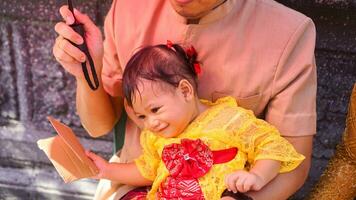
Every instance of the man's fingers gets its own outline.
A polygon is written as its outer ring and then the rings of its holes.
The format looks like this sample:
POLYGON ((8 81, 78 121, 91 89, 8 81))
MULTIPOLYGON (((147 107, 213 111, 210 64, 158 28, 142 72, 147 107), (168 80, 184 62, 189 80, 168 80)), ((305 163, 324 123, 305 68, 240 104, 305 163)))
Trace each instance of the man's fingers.
POLYGON ((74 59, 79 62, 84 62, 86 59, 85 54, 78 48, 69 42, 69 41, 65 39, 61 39, 59 40, 58 41, 58 48, 63 50, 66 54, 70 55, 74 59))
POLYGON ((53 53, 56 58, 58 61, 73 62, 75 61, 80 62, 84 62, 86 59, 85 54, 79 49, 72 44, 67 40, 61 37, 57 37, 55 44, 53 48, 53 53))
POLYGON ((63 50, 63 49, 59 47, 58 42, 57 40, 61 40, 57 38, 56 43, 53 48, 53 54, 57 61, 64 67, 66 71, 70 73, 76 77, 78 77, 82 76, 82 72, 81 63, 75 59, 70 55, 63 50))
POLYGON ((74 9, 74 13, 76 18, 78 22, 82 23, 84 26, 85 31, 86 29, 86 33, 98 33, 96 32, 100 31, 94 23, 89 17, 88 15, 82 13, 76 9, 74 9))
POLYGON ((65 38, 73 42, 78 45, 83 43, 84 40, 83 39, 81 35, 77 33, 68 25, 63 22, 58 22, 55 26, 55 28, 54 28, 57 33, 64 38, 65 38))
POLYGON ((71 11, 69 9, 67 5, 63 5, 65 6, 61 6, 59 10, 60 13, 62 17, 68 25, 69 24, 73 24, 75 21, 71 11))
POLYGON ((71 63, 69 62, 74 62, 74 58, 69 55, 66 53, 62 49, 55 47, 57 48, 53 48, 53 54, 57 61, 62 64, 64 62, 71 63))
POLYGON ((61 7, 59 11, 62 17, 68 25, 72 24, 76 21, 75 20, 80 23, 84 24, 84 26, 86 30, 96 27, 92 20, 85 14, 82 13, 78 10, 74 8, 74 11, 75 19, 72 13, 69 9, 67 5, 65 5, 61 7))

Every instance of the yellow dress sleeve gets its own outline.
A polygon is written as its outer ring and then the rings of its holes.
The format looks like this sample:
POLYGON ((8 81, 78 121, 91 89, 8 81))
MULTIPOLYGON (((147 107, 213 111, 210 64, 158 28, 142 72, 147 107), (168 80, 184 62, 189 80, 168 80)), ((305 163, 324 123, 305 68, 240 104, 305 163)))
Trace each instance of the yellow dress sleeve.
POLYGON ((229 127, 232 128, 232 133, 234 134, 234 138, 235 145, 239 147, 239 149, 247 154, 247 158, 248 162, 252 165, 258 160, 265 159, 269 159, 281 161, 280 173, 286 172, 290 171, 294 169, 303 161, 305 157, 297 152, 294 148, 287 140, 282 137, 277 129, 265 121, 256 118, 251 111, 246 110, 242 108, 238 107, 236 111, 236 115, 232 118, 233 120, 229 127))
POLYGON ((141 156, 136 159, 135 158, 135 163, 140 172, 143 177, 149 180, 154 181, 157 175, 157 170, 160 160, 160 158, 157 152, 154 147, 157 137, 152 133, 148 131, 142 131, 140 138, 141 148, 142 146, 142 152, 141 156))

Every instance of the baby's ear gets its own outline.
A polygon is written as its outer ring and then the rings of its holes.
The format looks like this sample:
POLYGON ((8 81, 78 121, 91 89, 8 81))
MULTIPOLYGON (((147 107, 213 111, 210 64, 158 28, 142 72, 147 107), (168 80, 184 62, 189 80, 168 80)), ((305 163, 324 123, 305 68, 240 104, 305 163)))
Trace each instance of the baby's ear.
POLYGON ((193 87, 188 80, 184 79, 182 79, 179 83, 178 88, 177 88, 179 91, 183 96, 186 100, 190 100, 193 99, 193 98, 195 94, 194 88, 193 87))

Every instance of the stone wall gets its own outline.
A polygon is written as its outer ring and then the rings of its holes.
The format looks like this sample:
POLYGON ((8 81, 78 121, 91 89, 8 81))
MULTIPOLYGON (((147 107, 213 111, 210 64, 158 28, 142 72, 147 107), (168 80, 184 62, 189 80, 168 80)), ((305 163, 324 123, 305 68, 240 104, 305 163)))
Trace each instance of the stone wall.
MULTIPOLYGON (((56 34, 54 30, 54 24, 61 20, 57 9, 67 1, 61 0, 0 0, 0 83, 0 139, 0 193, 0 199, 91 199, 95 191, 96 181, 84 180, 71 184, 65 185, 43 152, 38 149, 36 143, 38 139, 55 135, 54 131, 46 119, 46 116, 50 115, 60 120, 71 127, 79 135, 84 146, 108 158, 112 152, 112 136, 107 136, 100 138, 94 142, 83 130, 75 110, 75 80, 61 68, 52 55, 52 48, 56 34)), ((76 1, 78 9, 88 14, 102 27, 104 17, 112 1, 104 0, 83 1, 76 1)))
MULTIPOLYGON (((75 112, 75 81, 56 62, 52 55, 52 47, 56 35, 53 29, 55 23, 60 20, 58 9, 66 1, 62 0, 0 0, 0 84, 0 130, 0 199, 90 199, 94 192, 96 182, 91 180, 84 180, 66 185, 62 181, 44 154, 37 148, 35 143, 38 139, 51 136, 55 134, 47 121, 46 116, 51 115, 72 127, 79 136, 84 146, 108 158, 112 151, 112 134, 95 140, 88 137, 81 127, 79 120, 75 112)), ((300 11, 311 17, 315 22, 317 30, 317 36, 316 57, 318 69, 318 95, 317 99, 318 123, 317 134, 314 141, 313 161, 311 171, 306 184, 292 199, 303 199, 324 169, 342 135, 349 96, 353 85, 356 80, 356 0, 343 1, 339 0, 282 0, 281 3, 300 11)), ((102 26, 104 17, 112 0, 93 0, 89 1, 77 0, 77 7, 82 11, 89 14, 96 23, 102 26)))
POLYGON ((328 0, 308 0, 304 1, 296 0, 283 0, 282 3, 299 11, 312 18, 316 26, 317 32, 316 53, 317 71, 318 75, 317 108, 318 119, 317 122, 317 134, 314 140, 314 144, 312 166, 307 182, 295 198, 298 199, 305 196, 319 177, 326 166, 329 159, 334 153, 335 147, 340 141, 345 125, 345 120, 349 98, 353 85, 356 81, 356 1, 328 0))

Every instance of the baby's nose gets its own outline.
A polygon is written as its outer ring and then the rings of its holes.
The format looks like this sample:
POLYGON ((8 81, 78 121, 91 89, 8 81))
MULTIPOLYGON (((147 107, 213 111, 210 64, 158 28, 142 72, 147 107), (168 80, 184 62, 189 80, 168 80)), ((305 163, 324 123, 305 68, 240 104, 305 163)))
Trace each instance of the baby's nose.
POLYGON ((150 120, 149 124, 149 128, 154 131, 156 131, 154 130, 158 128, 160 123, 158 119, 153 119, 151 120, 150 120))

